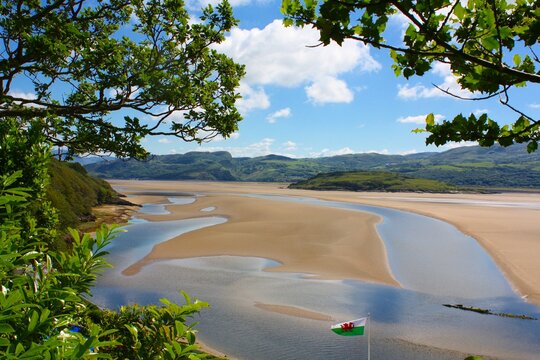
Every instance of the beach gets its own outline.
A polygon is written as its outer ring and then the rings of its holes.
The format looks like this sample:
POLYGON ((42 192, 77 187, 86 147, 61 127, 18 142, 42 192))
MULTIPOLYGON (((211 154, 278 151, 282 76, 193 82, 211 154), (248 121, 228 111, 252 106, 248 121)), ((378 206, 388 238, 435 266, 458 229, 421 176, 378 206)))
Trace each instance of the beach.
POLYGON ((375 227, 380 220, 376 215, 304 204, 280 202, 264 199, 241 196, 254 194, 296 196, 385 207, 419 213, 451 223, 463 232, 473 237, 493 258, 517 292, 530 302, 540 305, 540 263, 537 259, 540 254, 540 194, 505 193, 501 194, 436 194, 402 193, 322 192, 286 189, 286 184, 171 181, 139 181, 115 180, 110 183, 125 194, 132 195, 129 200, 136 203, 168 203, 166 195, 158 192, 178 193, 195 193, 204 195, 191 204, 167 206, 168 215, 138 215, 145 219, 155 221, 207 216, 225 216, 229 221, 220 225, 191 232, 157 245, 145 258, 124 271, 125 275, 134 274, 147 264, 159 260, 219 255, 229 255, 263 257, 277 261, 281 264, 266 270, 299 273, 324 279, 356 279, 399 287, 389 267, 385 247, 375 227))

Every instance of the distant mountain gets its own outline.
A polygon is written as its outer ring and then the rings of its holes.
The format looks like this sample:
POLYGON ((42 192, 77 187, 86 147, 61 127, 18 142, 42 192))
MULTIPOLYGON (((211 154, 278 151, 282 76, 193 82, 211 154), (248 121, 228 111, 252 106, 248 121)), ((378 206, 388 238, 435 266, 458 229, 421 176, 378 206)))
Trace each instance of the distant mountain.
POLYGON ((385 155, 372 153, 354 154, 320 158, 309 158, 295 159, 277 155, 272 155, 250 158, 234 158, 227 152, 191 152, 184 154, 154 156, 147 161, 125 160, 107 161, 86 165, 89 172, 94 175, 105 178, 129 179, 194 180, 244 181, 283 182, 294 182, 307 179, 321 173, 362 170, 394 172, 413 177, 437 180, 455 185, 470 186, 515 187, 540 187, 540 152, 529 154, 523 145, 515 145, 507 148, 496 146, 489 148, 476 146, 458 148, 439 153, 433 152, 405 155, 385 155))
POLYGON ((84 166, 85 165, 96 163, 104 161, 112 161, 117 159, 115 157, 107 156, 99 156, 91 155, 89 156, 74 156, 72 162, 75 162, 80 164, 84 166))

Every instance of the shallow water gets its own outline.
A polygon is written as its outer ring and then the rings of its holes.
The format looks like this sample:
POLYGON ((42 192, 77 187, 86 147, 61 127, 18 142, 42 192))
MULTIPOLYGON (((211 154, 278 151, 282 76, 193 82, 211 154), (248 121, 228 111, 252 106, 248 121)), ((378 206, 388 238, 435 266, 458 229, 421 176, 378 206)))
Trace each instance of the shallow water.
POLYGON ((255 302, 295 306, 330 315, 338 322, 371 314, 373 321, 371 328, 371 349, 373 359, 463 359, 466 353, 488 354, 506 359, 538 359, 540 352, 540 321, 528 321, 477 314, 443 307, 443 303, 457 303, 488 308, 498 312, 524 313, 540 318, 540 308, 524 302, 514 293, 494 263, 474 240, 460 233, 453 227, 443 222, 422 216, 388 209, 307 199, 270 197, 275 200, 299 201, 328 206, 346 207, 358 211, 370 211, 383 217, 385 221, 377 227, 386 245, 392 270, 404 289, 356 281, 325 281, 305 278, 302 274, 272 273, 261 271, 277 264, 267 259, 224 256, 155 262, 135 276, 127 277, 120 274, 121 270, 142 257, 157 243, 202 226, 211 226, 224 222, 224 218, 217 217, 165 222, 137 223, 127 226, 128 232, 116 239, 110 248, 111 260, 118 267, 102 275, 94 292, 94 301, 104 306, 113 307, 132 302, 153 303, 163 296, 180 301, 178 291, 183 288, 191 295, 209 302, 212 306, 198 317, 201 339, 209 345, 234 357, 246 359, 340 359, 367 358, 367 337, 339 337, 328 330, 332 323, 293 317, 270 312, 254 307, 255 302))

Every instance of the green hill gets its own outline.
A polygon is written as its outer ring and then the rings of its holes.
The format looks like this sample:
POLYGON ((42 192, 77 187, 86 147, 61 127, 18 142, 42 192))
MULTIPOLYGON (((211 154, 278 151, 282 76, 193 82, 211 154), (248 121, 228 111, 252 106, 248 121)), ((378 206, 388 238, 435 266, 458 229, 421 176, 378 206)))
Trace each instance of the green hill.
POLYGON ((49 173, 51 177, 50 183, 47 189, 47 197, 58 211, 59 221, 59 225, 61 229, 77 226, 81 222, 93 220, 92 207, 103 204, 119 204, 127 202, 119 197, 118 193, 116 193, 106 181, 89 176, 87 172, 83 166, 77 163, 71 163, 63 162, 53 159, 50 164, 49 169, 49 173))
POLYGON ((184 154, 154 156, 147 161, 121 160, 101 162, 87 165, 88 172, 101 178, 130 179, 242 181, 287 182, 295 182, 305 180, 321 173, 344 171, 382 171, 402 174, 412 177, 436 180, 459 186, 526 188, 540 187, 540 151, 529 154, 521 144, 505 148, 498 146, 487 148, 477 146, 457 148, 443 152, 429 152, 406 155, 386 155, 369 153, 345 155, 321 158, 309 158, 295 159, 277 155, 272 155, 250 158, 234 158, 227 152, 191 152, 184 154))
POLYGON ((378 171, 357 171, 353 172, 336 172, 324 174, 320 174, 307 180, 297 182, 289 185, 289 188, 297 189, 320 190, 336 190, 359 191, 378 191, 401 192, 449 192, 458 190, 457 187, 439 181, 427 179, 415 178, 401 174, 378 171))

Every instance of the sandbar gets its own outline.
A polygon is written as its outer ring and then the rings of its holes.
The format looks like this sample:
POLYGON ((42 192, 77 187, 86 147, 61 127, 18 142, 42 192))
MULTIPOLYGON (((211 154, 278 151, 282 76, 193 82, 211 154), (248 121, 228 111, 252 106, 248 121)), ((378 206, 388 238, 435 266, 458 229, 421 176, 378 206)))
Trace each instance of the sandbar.
MULTIPOLYGON (((316 215, 316 206, 289 208, 289 204, 275 202, 242 210, 224 211, 223 206, 241 206, 243 201, 222 194, 258 194, 300 196, 385 207, 414 212, 443 220, 452 224, 478 241, 493 258, 515 289, 528 301, 540 306, 540 194, 528 193, 469 194, 378 193, 329 191, 325 192, 287 189, 287 184, 271 183, 206 182, 186 181, 144 181, 116 180, 110 184, 124 187, 130 191, 154 190, 203 193, 208 195, 195 202, 191 211, 185 209, 186 205, 168 207, 172 217, 192 215, 202 208, 216 206, 216 210, 204 215, 224 215, 229 217, 229 223, 193 232, 189 236, 189 246, 202 242, 207 247, 197 246, 202 252, 195 256, 212 255, 222 255, 214 247, 224 235, 231 242, 237 244, 238 255, 268 257, 283 263, 280 270, 313 273, 325 278, 349 278, 376 281, 387 284, 396 284, 388 267, 384 247, 374 228, 378 220, 372 216, 357 213, 345 215, 346 210, 334 209, 337 213, 331 214, 322 211, 316 215), (337 236, 318 236, 313 245, 307 246, 302 241, 310 240, 308 236, 298 236, 294 241, 286 235, 291 231, 310 231, 309 225, 324 221, 337 236), (309 261, 312 246, 321 255, 338 251, 333 261, 309 261), (349 241, 356 242, 352 232, 362 236, 363 244, 348 252, 349 241), (351 268, 347 265, 355 260, 363 264, 352 272, 357 276, 351 276, 351 268), (327 274, 327 268, 339 263, 343 261, 344 266, 327 274), (368 267, 378 264, 378 274, 371 273, 368 267), (262 217, 258 221, 249 216, 252 211, 262 217), (283 228, 278 225, 278 219, 286 220, 287 225, 283 228), (294 220, 306 220, 303 225, 295 225, 294 220), (292 262, 290 251, 300 257, 292 262), (210 236, 215 243, 209 243, 205 236, 210 236), (210 199, 224 201, 221 206, 210 199), (288 240, 275 240, 278 235, 288 240), (241 211, 247 218, 239 218, 241 211), (249 236, 249 229, 256 231, 249 236), (375 258, 367 259, 375 253, 375 258), (227 225, 230 230, 223 231, 227 225)), ((175 257, 165 252, 174 248, 170 244, 156 252, 152 251, 148 260, 175 257)), ((186 246, 176 245, 177 249, 184 247, 186 246)))
POLYGON ((139 214, 138 217, 152 221, 161 221, 210 216, 223 216, 229 219, 226 223, 186 233, 157 245, 152 250, 144 259, 122 271, 124 275, 133 275, 147 264, 157 260, 229 255, 236 256, 262 257, 277 261, 281 264, 264 270, 297 273, 324 279, 357 279, 397 286, 399 285, 392 275, 388 263, 384 244, 378 235, 375 226, 381 219, 377 216, 366 213, 311 205, 282 202, 232 195, 209 194, 190 204, 166 206, 170 214, 160 215, 139 214), (210 212, 200 211, 210 207, 216 208, 210 212))

